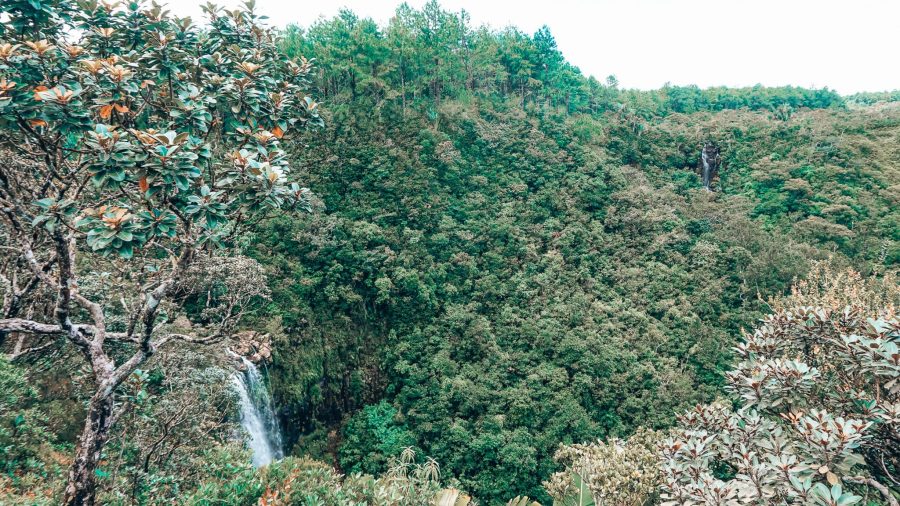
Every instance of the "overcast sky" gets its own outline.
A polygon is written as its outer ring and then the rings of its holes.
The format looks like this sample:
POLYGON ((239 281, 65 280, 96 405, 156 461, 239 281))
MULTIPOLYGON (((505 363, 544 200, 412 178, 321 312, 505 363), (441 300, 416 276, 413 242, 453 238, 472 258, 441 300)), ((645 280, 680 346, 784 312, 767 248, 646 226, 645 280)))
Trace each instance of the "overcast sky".
MULTIPOLYGON (((487 24, 497 28, 513 25, 531 34, 544 24, 549 26, 566 58, 585 73, 602 79, 615 73, 622 86, 645 89, 661 87, 666 81, 676 84, 747 86, 755 84, 828 87, 844 93, 900 89, 900 0, 552 0, 548 1, 474 0, 442 0, 445 9, 469 11, 474 24, 487 24)), ((332 17, 342 6, 384 24, 393 13, 400 0, 257 0, 258 9, 276 25, 295 23, 306 26, 321 16, 332 17)), ((174 12, 199 17, 199 0, 168 1, 174 12)), ((427 0, 408 0, 409 5, 420 7, 427 0)), ((218 4, 234 6, 234 0, 218 4)))

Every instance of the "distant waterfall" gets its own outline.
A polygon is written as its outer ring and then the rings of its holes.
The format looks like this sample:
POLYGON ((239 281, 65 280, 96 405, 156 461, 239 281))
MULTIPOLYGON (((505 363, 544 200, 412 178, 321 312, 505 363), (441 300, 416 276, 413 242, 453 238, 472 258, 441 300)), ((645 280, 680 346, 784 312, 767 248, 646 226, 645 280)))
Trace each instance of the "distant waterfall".
POLYGON ((271 397, 260 373, 256 365, 245 357, 238 356, 244 367, 244 372, 236 372, 231 376, 240 401, 240 423, 249 436, 248 446, 252 451, 252 462, 255 467, 260 467, 268 464, 274 460, 283 459, 282 438, 277 419, 273 410, 271 397))
POLYGON ((706 143, 701 151, 701 155, 702 171, 701 169, 702 184, 706 190, 711 191, 711 183, 718 169, 719 161, 720 161, 718 148, 711 143, 706 143))

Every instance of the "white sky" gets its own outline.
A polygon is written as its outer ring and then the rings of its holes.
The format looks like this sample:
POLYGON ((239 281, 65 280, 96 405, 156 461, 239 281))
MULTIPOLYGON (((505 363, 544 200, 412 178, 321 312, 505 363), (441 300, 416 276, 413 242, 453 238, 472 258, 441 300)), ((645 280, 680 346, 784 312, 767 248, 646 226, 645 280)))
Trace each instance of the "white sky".
MULTIPOLYGON (((587 74, 602 78, 614 73, 623 87, 648 89, 660 87, 666 82, 707 86, 791 85, 820 87, 827 86, 842 93, 900 89, 900 0, 560 0, 544 1, 480 0, 441 0, 441 5, 449 11, 468 10, 474 25, 488 24, 496 28, 513 25, 531 34, 544 24, 549 26, 566 58, 587 74)), ((385 24, 401 0, 257 0, 258 9, 275 25, 294 23, 307 26, 321 16, 332 17, 343 6, 385 24)), ((169 8, 181 15, 189 14, 200 20, 199 0, 169 1, 169 8)), ((420 8, 427 0, 407 0, 410 5, 420 8)), ((235 0, 219 1, 223 5, 234 6, 235 0)))

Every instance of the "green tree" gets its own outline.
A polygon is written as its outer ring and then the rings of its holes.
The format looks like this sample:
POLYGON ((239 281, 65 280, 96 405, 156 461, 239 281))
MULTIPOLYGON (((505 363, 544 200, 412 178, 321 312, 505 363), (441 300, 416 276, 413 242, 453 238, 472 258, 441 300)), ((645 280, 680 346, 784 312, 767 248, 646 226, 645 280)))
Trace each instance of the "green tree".
POLYGON ((394 407, 383 401, 378 404, 367 406, 354 416, 344 427, 344 445, 341 449, 340 459, 342 468, 350 472, 359 472, 373 474, 384 472, 390 459, 398 457, 404 449, 415 446, 416 442, 414 435, 398 418, 399 413, 394 407))
POLYGON ((0 169, 0 232, 6 241, 5 258, 16 271, 3 289, 17 299, 0 321, 0 331, 27 337, 18 355, 43 350, 64 340, 76 349, 92 372, 94 383, 62 502, 69 505, 94 504, 98 467, 112 427, 124 409, 119 387, 161 347, 173 341, 214 344, 228 332, 242 312, 234 306, 200 321, 194 332, 184 332, 170 324, 195 285, 184 283, 191 268, 206 256, 227 252, 236 234, 285 209, 308 207, 308 191, 289 180, 289 166, 280 142, 318 121, 316 103, 303 93, 310 62, 285 60, 276 49, 273 33, 260 24, 252 2, 232 12, 207 6, 211 24, 202 31, 186 19, 173 18, 158 5, 91 3, 13 1, 0 5, 4 28, 0 56, 0 142, 10 154, 0 169))
POLYGON ((776 304, 776 312, 766 318, 736 347, 740 360, 728 374, 728 389, 738 399, 736 411, 722 402, 698 407, 683 414, 676 434, 661 445, 664 495, 671 504, 749 503, 847 505, 861 503, 862 497, 852 493, 858 487, 869 488, 889 505, 898 504, 894 478, 900 469, 898 401, 900 394, 896 379, 900 373, 900 356, 897 345, 900 328, 894 309, 900 295, 894 277, 869 282, 853 271, 842 273, 819 267, 808 280, 796 286, 791 297, 776 304))

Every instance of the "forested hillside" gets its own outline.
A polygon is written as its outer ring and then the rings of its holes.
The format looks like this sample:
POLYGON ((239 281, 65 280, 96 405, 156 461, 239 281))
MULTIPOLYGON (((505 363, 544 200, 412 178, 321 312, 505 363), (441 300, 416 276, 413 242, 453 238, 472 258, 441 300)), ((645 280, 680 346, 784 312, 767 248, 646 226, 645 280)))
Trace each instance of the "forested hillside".
MULTIPOLYGON (((82 7, 78 20, 101 38, 104 27, 172 33, 170 39, 131 50, 151 55, 141 59, 102 41, 97 58, 120 58, 145 74, 164 73, 151 85, 105 83, 93 113, 93 138, 187 150, 178 179, 148 172, 139 154, 118 174, 129 147, 114 147, 89 174, 107 195, 97 205, 129 197, 148 214, 125 235, 110 237, 102 260, 80 260, 85 294, 100 294, 115 274, 136 285, 189 257, 157 244, 191 234, 192 255, 210 260, 175 276, 172 301, 155 322, 182 343, 162 350, 109 392, 123 408, 95 472, 103 504, 426 504, 445 486, 454 485, 487 506, 526 496, 543 504, 568 504, 566 494, 592 495, 598 504, 656 504, 662 495, 677 504, 705 504, 691 494, 752 474, 718 446, 706 481, 684 482, 666 472, 690 465, 663 437, 696 438, 690 428, 724 432, 758 426, 774 434, 777 407, 809 408, 794 397, 768 405, 739 386, 758 356, 800 361, 802 344, 824 335, 810 363, 826 374, 784 365, 792 382, 816 382, 842 363, 853 374, 802 390, 826 401, 811 408, 835 411, 864 402, 876 433, 840 447, 805 489, 760 477, 757 497, 737 486, 733 503, 850 504, 849 494, 872 490, 871 504, 897 504, 857 474, 887 484, 899 472, 897 383, 871 379, 898 375, 895 271, 900 263, 900 110, 890 93, 842 97, 829 89, 667 87, 652 91, 620 89, 613 75, 599 82, 568 63, 546 27, 531 36, 514 28, 481 27, 431 1, 421 11, 402 5, 385 27, 347 11, 307 27, 290 26, 266 39, 251 5, 232 13, 211 9, 212 29, 199 34, 153 8, 82 7), (288 460, 255 471, 236 436, 242 399, 229 394, 227 347, 258 362, 270 389, 288 460), (887 351, 874 365, 836 347, 836 329, 867 336, 887 351), (741 348, 763 318, 788 348, 741 348), (172 138, 150 129, 119 138, 116 127, 132 133, 141 120, 137 102, 143 98, 172 138), (848 478, 832 502, 818 502, 815 482, 834 484, 829 473, 848 478), (165 53, 169 44, 190 44, 205 57, 165 53), (794 343, 795 322, 807 318, 819 325, 794 343), (164 196, 174 211, 167 222, 152 207, 164 196), (764 412, 762 421, 737 409, 743 402, 764 412), (148 264, 131 275, 124 265, 133 256, 148 264), (878 462, 882 470, 859 471, 865 462, 878 462), (309 214, 277 213, 306 206, 309 214), (701 404, 694 418, 678 416, 701 404), (311 190, 287 183, 285 173, 311 190)), ((0 456, 0 501, 57 502, 92 387, 88 370, 69 367, 78 354, 63 338, 28 356, 10 339, 1 343, 11 361, 0 361, 0 384, 12 394, 0 401, 0 456)), ((9 103, 43 107, 21 94, 4 103, 21 64, 38 73, 42 59, 10 60, 29 40, 28 29, 11 23, 0 36, 0 76, 0 114, 9 103)), ((116 361, 145 346, 131 336, 148 296, 120 303, 110 296, 110 334, 128 334, 109 354, 116 361)), ((44 126, 8 112, 0 141, 12 150, 17 129, 39 136, 67 115, 41 116, 44 126)), ((22 316, 20 300, 51 292, 21 293, 5 275, 3 323, 22 316)), ((52 226, 46 248, 44 272, 56 272, 52 226)), ((28 2, 14 2, 7 14, 28 23, 28 2)), ((85 125, 72 124, 54 141, 78 153, 66 139, 85 125)), ((29 258, 9 256, 6 271, 27 270, 29 258)), ((51 216, 73 216, 55 200, 42 203, 51 216)), ((20 220, 0 222, 2 237, 16 237, 20 220)), ((0 182, 0 201, 17 198, 7 179, 0 182)), ((41 162, 37 148, 23 156, 22 167, 41 162)), ((161 175, 178 149, 158 155, 161 175)), ((46 301, 30 315, 58 315, 46 301)), ((775 452, 753 434, 740 440, 775 452)), ((86 89, 94 78, 77 76, 86 89)))
POLYGON ((555 467, 551 457, 559 444, 626 435, 639 426, 667 428, 684 407, 716 396, 741 327, 751 326, 766 311, 765 299, 779 295, 818 258, 880 272, 898 261, 897 163, 900 113, 888 108, 849 112, 833 92, 796 89, 700 90, 676 87, 651 93, 625 91, 584 78, 563 60, 547 30, 534 35, 471 29, 463 18, 430 5, 422 12, 402 9, 384 30, 349 13, 304 30, 290 30, 284 43, 288 51, 317 57, 316 93, 327 98, 327 129, 295 152, 323 204, 323 211, 305 223, 281 223, 258 235, 256 258, 275 266, 274 304, 286 330, 276 350, 272 381, 298 450, 332 460, 345 471, 384 472, 388 456, 411 444, 432 457, 479 497, 496 500, 523 493, 542 499, 541 483, 555 467), (721 149, 722 167, 712 192, 702 189, 698 175, 700 148, 712 141, 721 149))

